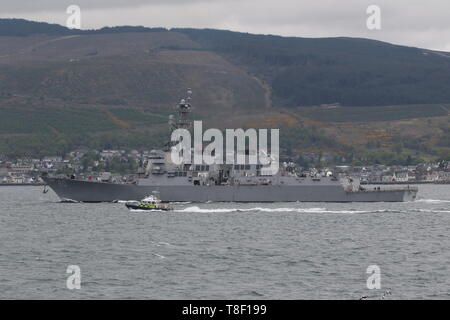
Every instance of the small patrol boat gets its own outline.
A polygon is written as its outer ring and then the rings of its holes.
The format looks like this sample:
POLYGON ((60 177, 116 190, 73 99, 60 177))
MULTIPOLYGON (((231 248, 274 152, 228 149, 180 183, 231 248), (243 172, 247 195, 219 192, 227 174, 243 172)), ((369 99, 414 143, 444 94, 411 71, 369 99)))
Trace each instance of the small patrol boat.
POLYGON ((160 199, 153 195, 151 195, 139 201, 134 201, 126 202, 126 207, 131 210, 136 210, 157 211, 169 211, 173 210, 173 207, 167 204, 162 204, 160 199))

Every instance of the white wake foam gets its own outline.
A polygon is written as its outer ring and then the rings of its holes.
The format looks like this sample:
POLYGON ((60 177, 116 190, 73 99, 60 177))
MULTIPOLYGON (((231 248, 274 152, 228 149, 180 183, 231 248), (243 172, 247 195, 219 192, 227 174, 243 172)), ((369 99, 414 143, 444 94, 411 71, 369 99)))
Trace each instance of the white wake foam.
POLYGON ((80 203, 79 201, 66 198, 62 198, 60 202, 63 203, 80 203))
POLYGON ((415 209, 399 210, 393 209, 371 210, 328 210, 325 208, 264 208, 260 207, 248 208, 200 208, 197 206, 193 206, 182 209, 175 210, 175 212, 203 213, 222 213, 245 212, 285 212, 308 213, 341 214, 355 214, 378 213, 394 213, 392 214, 404 213, 406 214, 414 212, 429 213, 450 213, 450 211, 441 208, 437 209, 415 209))
POLYGON ((450 211, 449 210, 435 209, 412 209, 411 211, 415 212, 430 213, 450 213, 450 211))
POLYGON ((200 208, 197 206, 194 206, 174 211, 178 212, 207 213, 221 213, 244 212, 287 212, 310 213, 345 213, 350 214, 375 212, 373 211, 347 210, 328 210, 324 208, 264 208, 260 207, 250 208, 200 208))
POLYGON ((419 199, 414 202, 434 203, 450 203, 450 200, 431 199, 419 199))

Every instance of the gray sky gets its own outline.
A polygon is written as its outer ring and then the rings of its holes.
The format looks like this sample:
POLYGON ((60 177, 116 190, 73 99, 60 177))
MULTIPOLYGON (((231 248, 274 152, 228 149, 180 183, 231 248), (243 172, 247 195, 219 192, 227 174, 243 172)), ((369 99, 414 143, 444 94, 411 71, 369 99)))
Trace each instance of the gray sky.
POLYGON ((446 51, 450 51, 450 0, 445 0, 0 0, 0 18, 19 18, 56 23, 65 25, 67 19, 66 8, 74 3, 82 9, 82 29, 122 25, 141 25, 151 27, 184 27, 225 29, 252 33, 307 37, 328 37, 339 36, 362 37, 386 41, 393 43, 446 51), (369 30, 366 26, 367 15, 366 10, 369 5, 378 5, 381 9, 381 30, 369 30))

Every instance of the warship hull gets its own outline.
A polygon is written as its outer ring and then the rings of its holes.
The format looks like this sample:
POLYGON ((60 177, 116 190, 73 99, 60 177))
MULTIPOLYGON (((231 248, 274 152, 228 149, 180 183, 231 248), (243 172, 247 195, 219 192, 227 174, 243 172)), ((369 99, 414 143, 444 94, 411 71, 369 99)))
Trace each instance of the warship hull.
POLYGON ((128 201, 133 200, 139 200, 157 191, 160 199, 165 202, 284 202, 396 202, 415 201, 417 189, 412 188, 377 190, 345 191, 340 184, 332 185, 324 185, 320 184, 314 185, 305 184, 291 185, 265 185, 251 186, 239 185, 217 186, 169 185, 148 185, 108 183, 45 177, 44 179, 47 185, 54 190, 61 200, 69 200, 83 202, 112 202, 120 200, 128 201))

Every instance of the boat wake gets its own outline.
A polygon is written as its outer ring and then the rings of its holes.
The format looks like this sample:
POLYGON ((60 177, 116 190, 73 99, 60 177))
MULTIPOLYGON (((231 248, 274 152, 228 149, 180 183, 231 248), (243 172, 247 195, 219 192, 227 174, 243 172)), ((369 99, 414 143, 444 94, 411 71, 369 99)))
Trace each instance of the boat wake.
POLYGON ((432 203, 450 203, 450 200, 431 199, 419 199, 414 202, 432 203))
POLYGON ((80 203, 80 201, 78 201, 70 199, 61 199, 60 203, 80 203))
POLYGON ((413 209, 410 211, 414 212, 429 213, 450 213, 450 210, 442 209, 413 209))
POLYGON ((227 213, 250 212, 264 212, 273 213, 280 212, 309 213, 332 214, 365 214, 388 213, 406 214, 411 213, 450 213, 450 211, 441 208, 437 209, 420 209, 398 210, 389 209, 379 210, 358 210, 354 209, 346 210, 329 210, 325 208, 261 208, 263 207, 247 208, 201 208, 197 206, 193 206, 182 209, 176 210, 173 212, 196 213, 227 213))
POLYGON ((222 208, 218 209, 208 208, 201 208, 194 206, 178 210, 175 210, 175 212, 183 212, 206 213, 222 213, 245 212, 287 212, 310 213, 347 213, 351 214, 360 213, 369 213, 374 211, 347 210, 328 210, 324 208, 264 208, 260 207, 250 208, 222 208))

